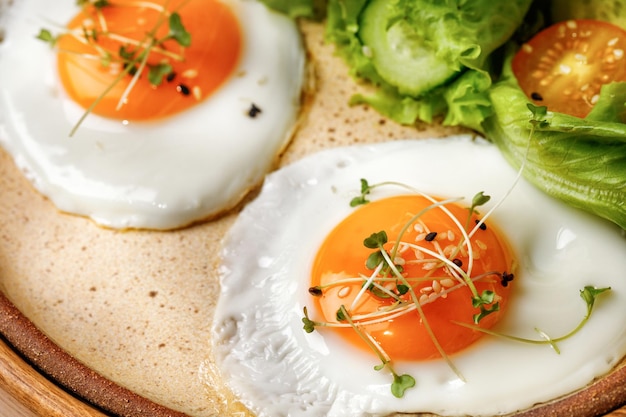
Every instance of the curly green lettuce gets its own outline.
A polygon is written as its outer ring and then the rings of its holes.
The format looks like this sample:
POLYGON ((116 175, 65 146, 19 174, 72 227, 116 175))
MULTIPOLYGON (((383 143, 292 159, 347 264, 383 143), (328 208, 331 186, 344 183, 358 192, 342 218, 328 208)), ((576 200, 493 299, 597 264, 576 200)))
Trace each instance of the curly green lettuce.
POLYGON ((585 119, 548 111, 545 123, 539 124, 529 141, 532 115, 527 105, 530 101, 520 88, 512 72, 509 59, 505 64, 502 78, 490 88, 489 94, 494 113, 484 121, 483 127, 486 136, 497 145, 507 160, 518 169, 527 157, 523 175, 538 188, 570 205, 608 219, 626 230, 626 82, 607 84, 602 88, 599 101, 585 119))
POLYGON ((352 75, 369 80, 380 88, 372 95, 356 95, 351 103, 367 103, 383 114, 402 124, 411 124, 418 120, 432 122, 435 116, 443 116, 445 125, 461 125, 480 130, 482 122, 491 112, 487 91, 492 83, 490 73, 493 52, 506 42, 520 25, 531 4, 531 0, 512 0, 504 2, 485 0, 468 1, 464 0, 330 0, 328 4, 326 32, 327 39, 335 43, 338 52, 348 63, 352 75))

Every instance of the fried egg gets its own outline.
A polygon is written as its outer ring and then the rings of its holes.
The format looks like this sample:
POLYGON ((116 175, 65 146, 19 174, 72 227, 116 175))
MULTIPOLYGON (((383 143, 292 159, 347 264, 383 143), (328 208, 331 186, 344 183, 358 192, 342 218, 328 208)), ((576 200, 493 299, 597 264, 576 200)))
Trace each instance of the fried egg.
POLYGON ((150 1, 115 0, 102 8, 83 13, 74 1, 50 2, 39 0, 18 0, 0 15, 4 36, 0 46, 0 141, 36 188, 62 211, 89 217, 105 227, 122 228, 172 229, 214 216, 237 204, 252 188, 258 185, 292 135, 298 115, 304 78, 305 57, 301 37, 294 22, 255 1, 224 0, 150 1), (141 47, 152 39, 156 39, 144 60, 141 47), (35 37, 39 36, 54 42, 54 50, 35 37), (162 4, 169 4, 169 11, 164 11, 162 4), (180 18, 172 23, 174 13, 180 18))
MULTIPOLYGON (((244 209, 224 239, 220 268, 221 292, 214 321, 214 352, 223 377, 238 398, 258 416, 367 416, 426 412, 444 415, 494 415, 512 413, 571 393, 610 371, 626 354, 626 282, 624 278, 626 239, 617 227, 560 203, 521 180, 492 144, 480 139, 462 135, 443 139, 407 140, 332 149, 313 154, 269 175, 258 197, 244 209), (335 261, 340 264, 352 254, 331 237, 351 218, 372 205, 421 193, 443 199, 465 198, 455 204, 468 208, 482 191, 492 199, 476 209, 488 230, 496 230, 502 244, 495 256, 506 258, 502 264, 493 264, 496 271, 508 272, 496 280, 515 274, 508 286, 507 304, 490 330, 496 334, 541 341, 536 345, 480 332, 474 343, 450 352, 447 358, 429 353, 417 359, 397 352, 390 354, 394 373, 413 376, 415 384, 398 397, 391 390, 393 376, 372 350, 362 348, 329 327, 319 326, 309 333, 303 329, 305 306, 311 321, 327 321, 314 293, 316 263, 330 239, 335 261), (585 288, 609 289, 598 295, 588 321, 572 336, 559 340, 583 322, 588 310, 581 291, 585 288), (372 202, 356 208, 349 205, 354 197, 361 198, 361 178, 369 184, 392 183, 387 186, 373 188, 364 196, 372 202)), ((396 215, 385 209, 369 217, 353 239, 355 248, 362 246, 363 239, 379 231, 376 221, 396 215)), ((417 228, 415 240, 425 240, 426 224, 417 228)), ((431 302, 445 304, 452 295, 431 302)), ((412 343, 433 344, 432 338, 412 343)), ((416 210, 411 199, 406 211, 416 210)), ((445 233, 440 246, 452 237, 445 233)), ((428 300, 419 301, 426 312, 428 300)), ((495 287, 498 293, 504 285, 500 281, 495 287)), ((413 326, 422 326, 417 315, 413 326)), ((469 269, 467 257, 462 268, 469 269)), ((432 320, 433 332, 439 324, 432 320)), ((391 341, 401 343, 402 336, 391 341)))

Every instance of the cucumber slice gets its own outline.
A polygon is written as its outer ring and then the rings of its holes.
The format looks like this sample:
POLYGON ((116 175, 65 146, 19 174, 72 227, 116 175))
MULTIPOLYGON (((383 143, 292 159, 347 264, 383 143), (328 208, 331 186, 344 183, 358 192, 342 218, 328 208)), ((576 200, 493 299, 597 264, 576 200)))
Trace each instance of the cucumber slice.
POLYGON ((362 13, 358 33, 364 47, 364 54, 369 57, 381 78, 391 85, 397 87, 400 94, 418 97, 443 83, 455 75, 457 71, 449 66, 447 62, 437 57, 433 46, 429 45, 429 41, 417 33, 406 20, 393 14, 387 6, 388 0, 371 0, 362 13))

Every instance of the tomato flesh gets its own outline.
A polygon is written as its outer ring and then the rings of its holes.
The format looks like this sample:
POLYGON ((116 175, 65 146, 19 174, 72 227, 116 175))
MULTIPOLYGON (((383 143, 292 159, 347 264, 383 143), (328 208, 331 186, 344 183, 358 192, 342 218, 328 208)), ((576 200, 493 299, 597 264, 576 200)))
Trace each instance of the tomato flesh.
POLYGON ((512 61, 512 68, 521 88, 535 104, 547 106, 549 110, 579 117, 584 117, 590 112, 598 98, 602 85, 615 81, 626 81, 626 58, 623 53, 626 49, 626 31, 615 25, 601 21, 580 19, 560 22, 543 30, 522 46, 512 61))

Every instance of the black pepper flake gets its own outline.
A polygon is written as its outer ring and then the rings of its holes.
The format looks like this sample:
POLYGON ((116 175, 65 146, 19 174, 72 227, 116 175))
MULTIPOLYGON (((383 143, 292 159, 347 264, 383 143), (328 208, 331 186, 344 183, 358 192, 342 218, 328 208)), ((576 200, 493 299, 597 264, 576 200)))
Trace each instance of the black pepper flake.
POLYGON ((168 82, 172 82, 176 77, 177 73, 173 71, 169 73, 168 73, 166 77, 166 81, 168 82))
POLYGON ((452 260, 452 263, 456 265, 456 266, 460 268, 461 266, 462 268, 463 263, 460 259, 456 258, 452 260))
POLYGON ((501 284, 503 287, 507 287, 509 282, 513 280, 514 278, 514 274, 505 272, 503 272, 501 276, 501 284))
POLYGON ((543 101, 543 98, 541 94, 537 92, 532 92, 531 94, 531 98, 536 101, 543 101))
POLYGON ((249 110, 248 111, 248 116, 252 118, 254 118, 262 112, 260 108, 253 103, 252 103, 249 110))
POLYGON ((190 94, 190 90, 189 87, 184 84, 178 84, 176 88, 177 92, 181 93, 182 95, 187 96, 190 94))
POLYGON ((322 295, 323 294, 321 288, 320 288, 316 286, 314 287, 310 287, 308 291, 309 291, 310 294, 317 297, 322 295))
POLYGON ((480 220, 475 220, 475 223, 478 224, 480 223, 480 225, 479 228, 481 230, 486 230, 487 228, 486 224, 485 223, 481 223, 480 222, 480 220))
POLYGON ((437 234, 437 232, 430 232, 425 236, 425 240, 431 242, 429 241, 433 241, 436 238, 437 234))

